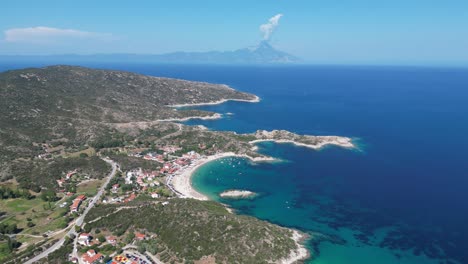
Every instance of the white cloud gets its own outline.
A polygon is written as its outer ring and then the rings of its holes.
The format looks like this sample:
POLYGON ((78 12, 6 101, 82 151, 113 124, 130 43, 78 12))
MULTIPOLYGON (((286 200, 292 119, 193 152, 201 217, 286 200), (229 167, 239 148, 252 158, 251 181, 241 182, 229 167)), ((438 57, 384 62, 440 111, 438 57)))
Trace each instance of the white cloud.
POLYGON ((266 24, 262 24, 260 27, 260 30, 263 34, 263 39, 267 41, 269 40, 272 34, 275 30, 278 25, 279 25, 279 21, 283 14, 277 14, 269 19, 269 20, 266 24))
POLYGON ((72 29, 65 29, 55 28, 49 27, 39 26, 37 27, 19 28, 15 28, 9 29, 4 31, 5 37, 5 41, 15 43, 50 43, 64 41, 68 40, 89 39, 99 39, 104 40, 109 38, 113 35, 105 33, 99 33, 83 31, 72 29))

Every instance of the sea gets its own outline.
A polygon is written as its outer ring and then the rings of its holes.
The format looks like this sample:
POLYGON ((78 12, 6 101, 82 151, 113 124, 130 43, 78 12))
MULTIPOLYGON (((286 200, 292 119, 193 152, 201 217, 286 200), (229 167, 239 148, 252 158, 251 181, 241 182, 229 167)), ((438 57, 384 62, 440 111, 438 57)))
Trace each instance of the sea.
MULTIPOLYGON (((239 214, 248 215, 283 226, 297 229, 311 235, 306 244, 312 256, 306 263, 319 264, 468 264, 468 68, 389 66, 326 66, 312 65, 282 66, 244 66, 117 64, 80 63, 84 66, 124 70, 150 75, 226 84, 236 89, 256 94, 262 99, 259 103, 230 102, 197 108, 222 113, 223 119, 205 121, 193 120, 185 123, 189 125, 203 125, 212 130, 248 133, 261 129, 285 129, 299 134, 348 136, 352 137, 357 149, 347 149, 331 146, 316 150, 284 143, 262 142, 257 145, 261 153, 276 158, 280 161, 256 163, 240 158, 225 158, 208 163, 197 170, 192 179, 194 188, 212 199, 229 205, 239 214), (224 199, 219 196, 221 192, 233 189, 249 190, 259 194, 252 199, 224 199)), ((44 65, 39 63, 0 63, 0 70, 44 65)))

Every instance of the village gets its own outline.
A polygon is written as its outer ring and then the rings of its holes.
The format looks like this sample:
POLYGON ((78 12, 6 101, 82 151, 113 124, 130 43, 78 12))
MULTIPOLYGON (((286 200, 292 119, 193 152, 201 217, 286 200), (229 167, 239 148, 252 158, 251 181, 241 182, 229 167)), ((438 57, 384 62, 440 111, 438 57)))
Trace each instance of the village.
MULTIPOLYGON (((127 204, 140 197, 144 199, 153 199, 154 203, 159 203, 164 206, 170 203, 170 199, 175 196, 182 197, 184 196, 173 189, 171 181, 174 176, 204 157, 195 151, 190 151, 179 156, 175 155, 182 148, 175 146, 161 146, 157 152, 139 153, 130 153, 129 156, 157 163, 158 170, 147 170, 140 168, 136 168, 126 171, 118 170, 116 174, 109 182, 103 195, 97 203, 110 204, 127 204)), ((75 238, 79 255, 70 255, 69 260, 74 263, 91 264, 99 263, 128 264, 136 264, 157 263, 159 257, 153 256, 146 250, 138 253, 138 245, 148 239, 155 238, 158 234, 149 234, 142 231, 134 231, 123 234, 113 234, 107 230, 93 230, 85 226, 76 230, 77 237, 75 238)), ((62 192, 64 197, 68 197, 69 205, 65 202, 61 203, 61 207, 69 206, 69 214, 75 219, 81 215, 87 206, 88 201, 94 193, 74 193, 69 190, 77 190, 80 185, 92 181, 88 177, 80 175, 80 171, 75 169, 66 173, 57 182, 59 192, 62 192)))

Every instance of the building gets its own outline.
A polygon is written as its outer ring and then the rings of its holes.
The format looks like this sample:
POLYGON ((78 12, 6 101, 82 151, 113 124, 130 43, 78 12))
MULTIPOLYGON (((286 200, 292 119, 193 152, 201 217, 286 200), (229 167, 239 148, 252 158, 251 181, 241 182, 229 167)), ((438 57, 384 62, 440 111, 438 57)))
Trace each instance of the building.
POLYGON ((79 207, 84 200, 86 199, 86 196, 84 195, 80 195, 74 199, 72 205, 70 207, 71 212, 78 212, 79 208, 79 207))
POLYGON ((116 184, 112 185, 112 192, 115 193, 119 190, 117 189, 121 186, 119 184, 116 184))
POLYGON ((135 193, 131 193, 129 197, 128 197, 123 201, 126 203, 134 200, 136 197, 135 193))
POLYGON ((85 264, 92 264, 97 263, 105 257, 100 253, 96 253, 95 250, 91 249, 86 252, 86 253, 82 255, 82 259, 85 264))
POLYGON ((78 238, 77 242, 81 245, 85 246, 89 246, 90 244, 90 240, 91 242, 92 236, 90 234, 86 233, 81 233, 78 237, 78 238))
POLYGON ((77 173, 77 169, 76 169, 72 171, 71 171, 66 174, 66 178, 67 180, 71 178, 73 175, 77 173))
POLYGON ((107 236, 106 239, 106 241, 110 244, 115 246, 117 242, 117 238, 114 236, 107 236))
POLYGON ((140 241, 145 239, 145 234, 137 232, 136 231, 135 236, 136 240, 139 240, 140 241))
POLYGON ((63 187, 63 183, 66 181, 62 178, 62 179, 57 180, 57 185, 58 183, 59 187, 63 187))

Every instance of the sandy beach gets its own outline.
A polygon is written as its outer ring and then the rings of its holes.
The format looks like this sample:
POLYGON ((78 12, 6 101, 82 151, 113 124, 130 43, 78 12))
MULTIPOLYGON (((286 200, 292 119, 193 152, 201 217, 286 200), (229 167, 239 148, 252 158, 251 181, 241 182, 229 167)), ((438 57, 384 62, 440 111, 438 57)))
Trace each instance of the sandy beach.
POLYGON ((254 158, 246 155, 242 155, 236 154, 232 152, 228 152, 222 153, 202 158, 192 163, 189 167, 185 168, 178 173, 173 176, 171 183, 174 189, 185 197, 190 198, 201 200, 208 200, 208 197, 196 191, 192 186, 191 181, 191 177, 194 172, 200 167, 207 163, 217 159, 228 157, 238 157, 247 158, 255 162, 267 162, 276 161, 276 159, 269 157, 256 157, 254 158))

